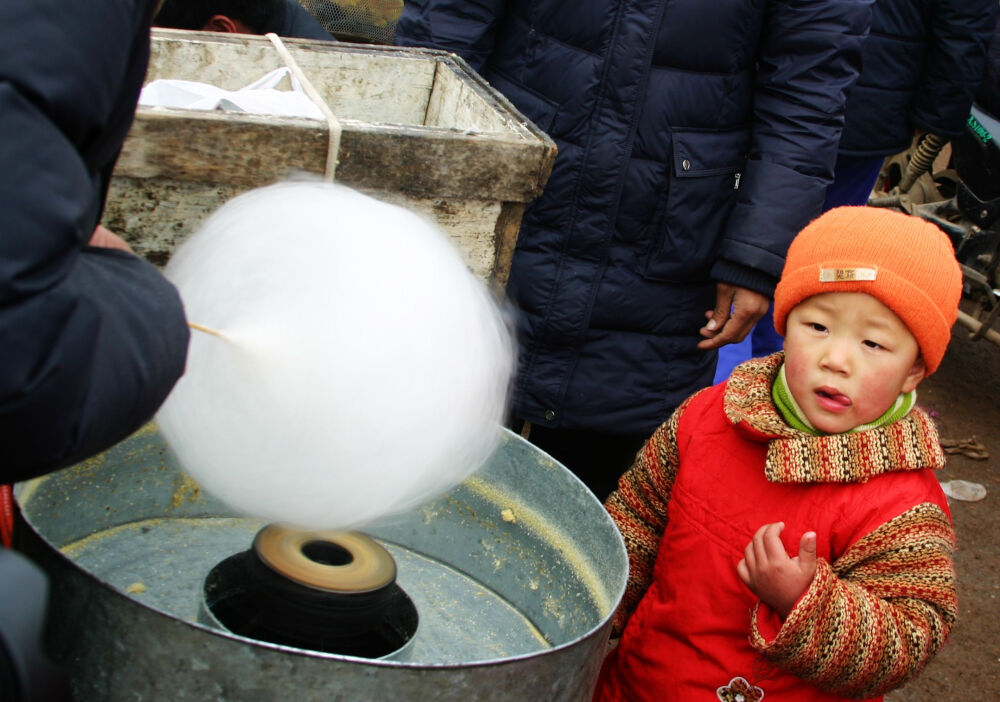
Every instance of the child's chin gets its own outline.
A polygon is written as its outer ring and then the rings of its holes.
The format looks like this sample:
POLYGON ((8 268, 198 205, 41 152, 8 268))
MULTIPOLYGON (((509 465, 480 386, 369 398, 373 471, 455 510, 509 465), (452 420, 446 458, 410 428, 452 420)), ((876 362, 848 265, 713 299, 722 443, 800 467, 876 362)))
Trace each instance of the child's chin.
POLYGON ((859 425, 846 417, 838 419, 839 418, 821 417, 813 418, 809 417, 810 422, 815 429, 825 434, 837 434, 844 433, 859 425))

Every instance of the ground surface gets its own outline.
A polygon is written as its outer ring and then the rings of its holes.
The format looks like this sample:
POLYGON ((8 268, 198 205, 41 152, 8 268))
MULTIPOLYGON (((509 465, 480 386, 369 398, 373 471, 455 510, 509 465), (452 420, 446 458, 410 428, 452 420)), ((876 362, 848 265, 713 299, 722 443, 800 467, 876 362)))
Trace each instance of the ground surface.
POLYGON ((974 438, 984 445, 990 456, 984 460, 975 460, 959 455, 949 455, 946 467, 939 475, 941 481, 960 479, 982 484, 987 490, 986 498, 978 502, 950 501, 959 543, 956 562, 959 578, 960 615, 950 642, 915 681, 887 697, 888 702, 944 702, 1000 700, 1000 347, 986 341, 970 342, 965 328, 956 325, 948 353, 937 373, 922 383, 918 392, 918 404, 935 414, 942 438, 956 440, 974 438))

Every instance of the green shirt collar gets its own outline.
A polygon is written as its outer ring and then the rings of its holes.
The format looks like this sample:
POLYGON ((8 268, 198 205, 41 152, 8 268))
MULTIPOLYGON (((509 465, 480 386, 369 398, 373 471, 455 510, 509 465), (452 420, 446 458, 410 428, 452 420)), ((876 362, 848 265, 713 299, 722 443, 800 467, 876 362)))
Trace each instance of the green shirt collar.
MULTIPOLYGON (((783 419, 792 427, 815 436, 822 436, 827 435, 812 426, 801 409, 796 402, 788 387, 785 374, 785 365, 782 364, 772 385, 772 397, 777 408, 783 419)), ((885 426, 901 419, 912 409, 916 402, 916 390, 906 393, 902 393, 882 416, 870 422, 853 428, 845 433, 854 433, 885 426)))

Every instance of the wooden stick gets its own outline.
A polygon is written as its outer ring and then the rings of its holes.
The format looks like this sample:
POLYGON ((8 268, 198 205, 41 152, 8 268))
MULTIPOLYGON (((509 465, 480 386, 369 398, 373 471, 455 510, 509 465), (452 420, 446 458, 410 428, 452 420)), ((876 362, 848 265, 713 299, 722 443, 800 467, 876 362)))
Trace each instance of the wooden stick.
POLYGON ((1000 333, 993 329, 983 329, 983 323, 971 315, 959 310, 957 321, 969 329, 973 331, 973 337, 977 335, 990 341, 995 344, 1000 345, 1000 333))
POLYGON ((223 339, 229 339, 224 334, 214 329, 189 321, 188 326, 193 329, 204 333, 216 336, 223 339))

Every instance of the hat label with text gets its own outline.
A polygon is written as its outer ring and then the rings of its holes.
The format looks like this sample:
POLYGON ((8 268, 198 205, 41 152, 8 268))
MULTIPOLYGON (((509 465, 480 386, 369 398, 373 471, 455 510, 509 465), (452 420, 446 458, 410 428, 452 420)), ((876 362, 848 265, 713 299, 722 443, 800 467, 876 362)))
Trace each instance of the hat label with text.
POLYGON ((860 267, 856 268, 820 268, 819 282, 838 282, 861 281, 872 281, 876 280, 877 274, 877 269, 860 267))

